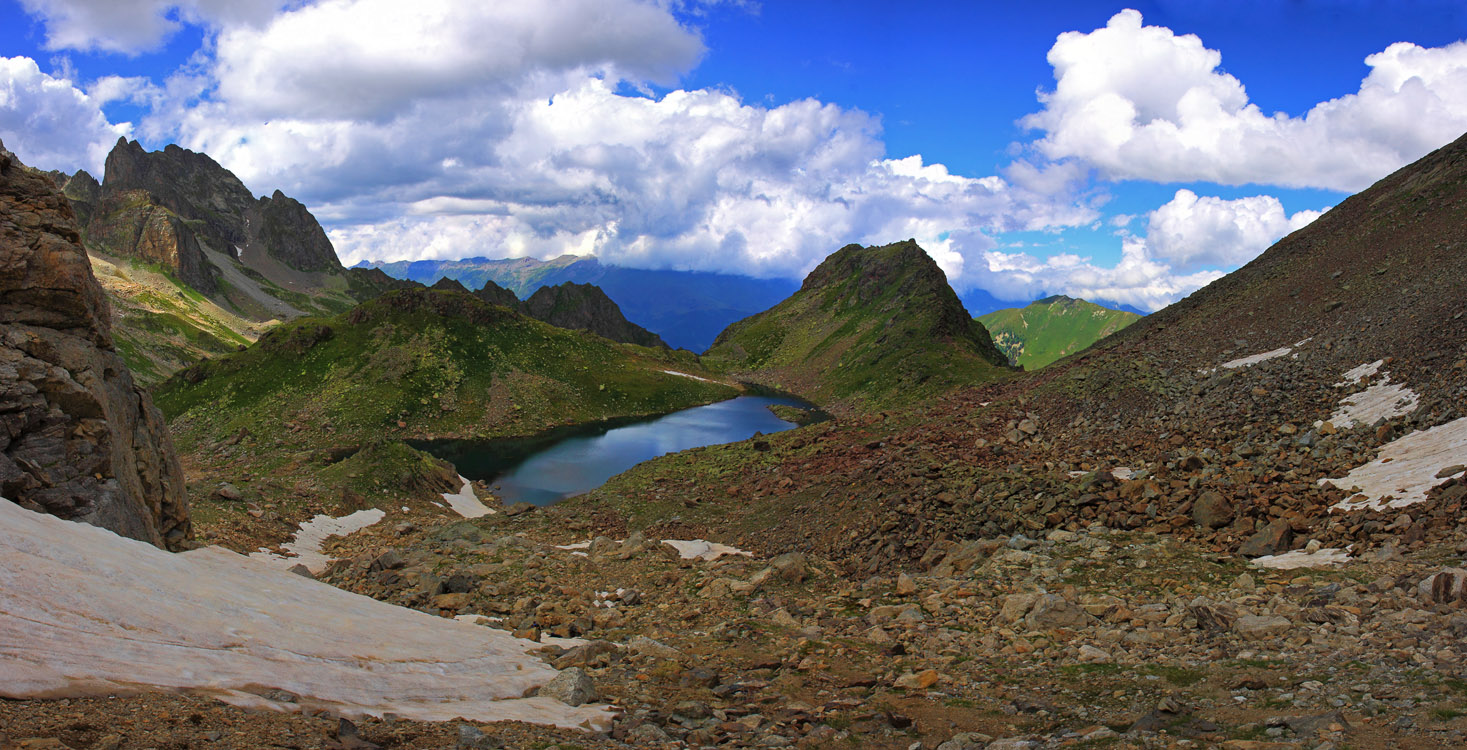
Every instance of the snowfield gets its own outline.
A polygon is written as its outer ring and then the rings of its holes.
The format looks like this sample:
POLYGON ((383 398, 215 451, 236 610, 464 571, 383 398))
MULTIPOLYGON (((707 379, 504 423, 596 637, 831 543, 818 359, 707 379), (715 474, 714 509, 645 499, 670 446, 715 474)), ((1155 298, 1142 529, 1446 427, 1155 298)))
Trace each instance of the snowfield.
POLYGON ((1378 510, 1403 507, 1424 501, 1429 490, 1446 480, 1436 476, 1442 469, 1467 462, 1467 418, 1460 418, 1451 422, 1408 434, 1382 447, 1376 459, 1353 470, 1343 478, 1324 478, 1318 482, 1356 493, 1336 504, 1332 509, 1343 511, 1366 507, 1378 510))
POLYGON ((0 498, 0 682, 0 697, 15 698, 103 696, 159 689, 205 695, 245 707, 287 710, 311 707, 351 716, 393 714, 416 720, 521 721, 567 727, 609 728, 611 715, 605 706, 571 707, 549 698, 520 696, 552 679, 558 672, 524 651, 536 646, 502 631, 437 617, 352 594, 217 547, 173 554, 105 530, 36 513, 0 498), (295 703, 271 700, 272 690, 296 695, 295 703))

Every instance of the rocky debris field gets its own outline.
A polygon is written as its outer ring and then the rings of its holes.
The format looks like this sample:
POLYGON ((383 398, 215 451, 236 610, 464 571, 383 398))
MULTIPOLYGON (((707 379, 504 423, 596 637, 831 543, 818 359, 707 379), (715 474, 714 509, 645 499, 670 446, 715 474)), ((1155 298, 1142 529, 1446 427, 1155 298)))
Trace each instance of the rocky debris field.
POLYGON ((156 750, 162 748, 236 750, 373 750, 377 747, 428 750, 485 750, 570 747, 599 750, 626 746, 588 733, 507 722, 486 725, 468 722, 415 722, 390 717, 352 722, 315 712, 291 713, 251 711, 204 698, 160 693, 90 699, 0 701, 0 750, 156 750))
POLYGON ((635 533, 620 541, 595 534, 604 529, 554 509, 423 527, 373 527, 334 544, 340 560, 322 577, 348 589, 444 616, 465 617, 547 643, 542 658, 569 674, 554 696, 569 702, 598 699, 622 710, 610 738, 634 747, 874 747, 878 748, 1149 747, 1460 747, 1467 738, 1467 691, 1462 669, 1467 621, 1461 598, 1467 574, 1459 571, 1467 536, 1423 546, 1407 557, 1388 549, 1337 566, 1277 571, 1172 536, 1098 526, 977 540, 932 553, 903 570, 860 578, 844 577, 832 561, 800 554, 684 561, 670 545, 635 533))

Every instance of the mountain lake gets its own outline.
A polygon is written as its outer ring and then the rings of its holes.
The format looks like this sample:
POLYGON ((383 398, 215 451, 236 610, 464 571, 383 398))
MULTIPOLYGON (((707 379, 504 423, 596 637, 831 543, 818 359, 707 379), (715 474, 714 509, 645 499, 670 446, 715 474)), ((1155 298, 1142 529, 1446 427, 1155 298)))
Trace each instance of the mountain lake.
POLYGON ((533 437, 508 439, 412 441, 413 446, 453 464, 466 479, 486 481, 491 491, 507 505, 522 501, 542 506, 595 489, 615 475, 652 458, 692 448, 739 441, 761 434, 771 434, 794 428, 795 424, 776 417, 769 408, 776 404, 811 410, 812 405, 789 396, 744 396, 649 418, 632 418, 557 428, 533 437))

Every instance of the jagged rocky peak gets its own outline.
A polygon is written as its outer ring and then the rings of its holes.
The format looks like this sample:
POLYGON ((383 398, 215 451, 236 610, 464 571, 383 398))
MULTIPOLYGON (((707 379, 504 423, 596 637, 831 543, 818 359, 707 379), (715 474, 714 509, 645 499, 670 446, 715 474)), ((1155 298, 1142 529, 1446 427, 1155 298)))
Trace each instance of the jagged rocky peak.
POLYGON ((85 170, 79 170, 62 183, 62 192, 72 202, 79 225, 85 227, 90 219, 90 213, 100 201, 102 189, 101 184, 85 170))
POLYGON ((191 151, 171 144, 160 151, 148 152, 137 142, 122 138, 107 156, 103 184, 103 198, 135 190, 144 190, 156 203, 185 218, 202 223, 204 238, 221 251, 248 242, 245 211, 254 203, 254 197, 238 178, 207 155, 191 151))
POLYGON ((165 209, 196 227, 197 238, 211 249, 238 257, 242 250, 257 249, 298 272, 339 272, 343 269, 324 230, 304 205, 277 190, 270 196, 256 199, 238 178, 207 155, 170 145, 160 151, 148 152, 137 142, 121 139, 108 156, 101 194, 103 205, 97 212, 98 217, 125 207, 151 204, 165 209))
POLYGON ((327 235, 316 219, 302 203, 276 190, 271 197, 258 200, 262 221, 259 230, 259 239, 269 254, 286 265, 297 270, 312 272, 341 271, 343 268, 327 235))
POLYGON ((136 385, 112 342, 107 303, 82 247, 71 204, 50 178, 23 165, 0 145, 0 405, 0 495, 30 509, 92 524, 160 546, 178 547, 190 536, 190 518, 183 476, 163 419, 146 392, 136 385))
POLYGON ((486 280, 483 287, 473 294, 486 302, 516 310, 523 310, 524 306, 520 299, 510 290, 503 287, 491 280, 486 280))
POLYGON ((429 288, 440 291, 446 291, 459 292, 467 294, 471 293, 462 283, 455 279, 444 277, 436 282, 429 288))
POLYGON ((595 285, 566 282, 556 286, 541 287, 524 302, 524 309, 530 316, 559 327, 587 331, 612 340, 644 346, 667 348, 666 344, 659 336, 627 320, 616 303, 595 285))

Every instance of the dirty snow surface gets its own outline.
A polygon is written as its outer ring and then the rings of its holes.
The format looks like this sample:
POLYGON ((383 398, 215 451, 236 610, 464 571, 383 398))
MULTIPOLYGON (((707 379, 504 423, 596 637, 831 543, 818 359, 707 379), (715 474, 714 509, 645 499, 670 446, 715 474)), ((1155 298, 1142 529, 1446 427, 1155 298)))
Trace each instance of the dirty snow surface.
POLYGON ((1277 555, 1264 556, 1253 559, 1250 563, 1260 567, 1284 570, 1303 568, 1313 568, 1344 564, 1351 558, 1345 549, 1329 548, 1320 548, 1315 550, 1297 550, 1277 555))
MULTIPOLYGON (((1349 429, 1359 425, 1369 426, 1381 419, 1389 419, 1411 413, 1419 405, 1419 395, 1402 384, 1392 384, 1387 375, 1382 381, 1342 400, 1339 408, 1333 413, 1328 421, 1339 429, 1349 429)), ((1324 424, 1320 421, 1316 426, 1324 424)))
POLYGON ((526 643, 501 631, 440 618, 352 594, 216 547, 175 555, 98 528, 35 513, 0 498, 0 682, 0 698, 104 696, 152 689, 206 695, 246 707, 293 710, 303 706, 351 716, 393 714, 416 720, 514 720, 570 727, 609 728, 610 715, 600 706, 571 707, 549 698, 520 698, 527 689, 547 683, 557 671, 525 653, 526 643), (275 689, 298 695, 298 704, 278 703, 262 696, 275 689))
POLYGON ((1273 359, 1285 356, 1292 352, 1293 347, 1281 347, 1281 348, 1266 352, 1232 360, 1222 364, 1221 367, 1225 369, 1235 369, 1249 366, 1273 359))
POLYGON ((344 517, 333 517, 321 514, 302 524, 291 540, 281 546, 295 556, 283 556, 263 548, 259 551, 251 554, 251 558, 288 568, 301 564, 314 574, 322 573, 333 559, 321 552, 321 547, 328 538, 335 536, 345 536, 377 523, 386 515, 382 510, 374 508, 355 512, 344 517))
POLYGON ((442 496, 452 510, 465 518, 476 518, 491 514, 496 512, 483 504, 477 496, 470 481, 460 475, 461 487, 457 493, 444 493, 442 496))
POLYGON ((1335 384, 1337 386, 1343 386, 1351 384, 1357 384, 1375 376, 1384 364, 1384 360, 1376 360, 1374 362, 1363 364, 1345 372, 1342 381, 1335 384))
POLYGON ((1320 484, 1329 484, 1347 491, 1354 489, 1356 493, 1336 504, 1332 509, 1339 510, 1400 508, 1424 501, 1429 490, 1446 480, 1435 477, 1437 473, 1450 466, 1467 463, 1467 418, 1461 418, 1451 422, 1406 435, 1382 447, 1376 459, 1355 469, 1344 477, 1320 479, 1320 484))
POLYGON ((700 539, 696 540, 663 540, 664 544, 671 546, 677 551, 682 559, 696 559, 706 561, 712 561, 726 555, 739 555, 752 557, 751 553, 726 545, 700 539))

